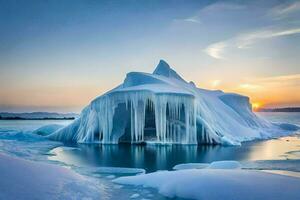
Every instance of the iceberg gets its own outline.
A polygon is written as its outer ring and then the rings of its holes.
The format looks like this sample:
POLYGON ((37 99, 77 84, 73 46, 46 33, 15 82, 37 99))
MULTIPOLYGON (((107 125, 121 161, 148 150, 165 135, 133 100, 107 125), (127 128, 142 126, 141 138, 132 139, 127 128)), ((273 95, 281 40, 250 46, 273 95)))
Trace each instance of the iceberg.
MULTIPOLYGON (((279 126, 260 118, 253 113, 248 97, 232 93, 228 93, 218 90, 213 91, 199 88, 197 88, 193 82, 187 82, 163 60, 161 60, 153 73, 133 72, 128 73, 123 83, 111 90, 95 99, 87 106, 83 110, 80 116, 71 124, 63 128, 58 129, 47 136, 49 138, 55 140, 82 143, 116 144, 121 142, 136 143, 185 144, 210 144, 239 145, 244 141, 282 136, 291 133, 290 126, 279 126)), ((50 127, 46 129, 49 131, 50 127)))

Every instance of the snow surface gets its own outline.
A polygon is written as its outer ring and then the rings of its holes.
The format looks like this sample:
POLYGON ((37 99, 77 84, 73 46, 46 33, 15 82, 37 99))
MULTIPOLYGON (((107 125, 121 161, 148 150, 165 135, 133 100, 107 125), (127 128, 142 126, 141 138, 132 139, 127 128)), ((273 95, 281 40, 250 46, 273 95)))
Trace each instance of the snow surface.
POLYGON ((53 165, 29 161, 24 160, 8 156, 4 154, 0 154, 0 199, 10 200, 21 199, 100 199, 101 196, 99 188, 89 180, 77 174, 66 168, 53 165))
POLYGON ((81 143, 92 143, 115 144, 126 140, 132 143, 138 143, 150 141, 162 144, 212 144, 239 145, 244 141, 277 137, 289 134, 298 129, 300 127, 285 125, 275 125, 258 117, 252 112, 251 105, 248 97, 231 93, 225 93, 219 90, 213 91, 197 88, 193 82, 187 82, 170 67, 166 62, 161 60, 153 73, 132 72, 128 73, 123 83, 112 90, 96 98, 87 106, 83 110, 79 118, 66 127, 53 131, 48 137, 51 139, 62 141, 71 141, 81 143), (147 119, 151 119, 150 112, 154 113, 155 133, 149 140, 150 134, 145 132, 145 127, 147 119))
POLYGON ((188 170, 168 171, 160 171, 147 174, 132 176, 122 177, 112 180, 116 183, 137 186, 149 187, 157 189, 159 193, 170 198, 177 197, 191 199, 206 199, 217 200, 221 199, 240 200, 250 200, 254 199, 259 200, 281 200, 283 199, 296 200, 300 199, 300 189, 299 191, 300 182, 299 178, 287 176, 252 170, 212 169, 186 169, 188 170))

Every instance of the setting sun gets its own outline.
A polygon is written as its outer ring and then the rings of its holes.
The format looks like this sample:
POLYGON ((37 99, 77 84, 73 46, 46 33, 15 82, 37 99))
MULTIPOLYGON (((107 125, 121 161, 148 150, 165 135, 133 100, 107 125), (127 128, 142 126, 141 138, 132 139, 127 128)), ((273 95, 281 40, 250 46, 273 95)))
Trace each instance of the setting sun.
POLYGON ((256 111, 261 107, 261 103, 255 102, 256 103, 252 103, 252 110, 255 111, 256 111))

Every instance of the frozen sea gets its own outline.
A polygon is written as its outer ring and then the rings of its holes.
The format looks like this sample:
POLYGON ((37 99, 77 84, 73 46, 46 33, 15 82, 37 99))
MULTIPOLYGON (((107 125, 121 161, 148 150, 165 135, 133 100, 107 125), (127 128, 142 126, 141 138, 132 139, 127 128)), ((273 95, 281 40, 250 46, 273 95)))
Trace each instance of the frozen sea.
MULTIPOLYGON (((49 124, 60 124, 67 125, 73 121, 68 120, 0 120, 0 152, 13 156, 34 161, 51 163, 72 169, 76 172, 90 178, 101 188, 102 198, 107 199, 168 199, 161 195, 154 189, 139 187, 118 185, 112 182, 114 178, 126 175, 136 175, 134 174, 153 172, 159 170, 171 170, 175 165, 185 163, 210 163, 215 161, 228 160, 234 160, 239 161, 244 169, 271 170, 276 173, 287 174, 291 176, 299 176, 300 170, 300 135, 296 134, 292 136, 269 140, 246 142, 239 146, 220 146, 168 145, 164 146, 152 145, 147 145, 143 146, 122 144, 118 145, 109 145, 65 144, 58 142, 50 141, 40 136, 33 134, 32 131, 42 126, 49 124)), ((295 124, 300 126, 300 113, 259 113, 257 114, 273 122, 285 122, 295 124)))

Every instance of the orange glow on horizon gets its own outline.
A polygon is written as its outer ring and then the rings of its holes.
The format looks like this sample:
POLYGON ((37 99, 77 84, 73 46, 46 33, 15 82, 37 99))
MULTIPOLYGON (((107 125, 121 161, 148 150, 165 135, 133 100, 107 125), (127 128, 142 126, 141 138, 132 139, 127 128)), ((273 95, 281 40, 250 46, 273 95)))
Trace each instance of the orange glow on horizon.
POLYGON ((259 109, 260 107, 261 109, 262 104, 258 102, 254 102, 253 104, 252 102, 252 110, 254 111, 258 111, 259 109))

